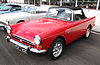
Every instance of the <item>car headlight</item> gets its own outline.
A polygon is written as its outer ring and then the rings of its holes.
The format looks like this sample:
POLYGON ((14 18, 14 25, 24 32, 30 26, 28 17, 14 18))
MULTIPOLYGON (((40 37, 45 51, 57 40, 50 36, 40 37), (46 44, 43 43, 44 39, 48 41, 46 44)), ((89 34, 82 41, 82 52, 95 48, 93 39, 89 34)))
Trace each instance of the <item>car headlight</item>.
POLYGON ((7 33, 10 34, 10 30, 11 30, 10 26, 6 26, 7 33))
POLYGON ((37 35, 35 35, 33 39, 34 39, 34 41, 37 45, 38 47, 41 42, 41 41, 40 37, 37 35))

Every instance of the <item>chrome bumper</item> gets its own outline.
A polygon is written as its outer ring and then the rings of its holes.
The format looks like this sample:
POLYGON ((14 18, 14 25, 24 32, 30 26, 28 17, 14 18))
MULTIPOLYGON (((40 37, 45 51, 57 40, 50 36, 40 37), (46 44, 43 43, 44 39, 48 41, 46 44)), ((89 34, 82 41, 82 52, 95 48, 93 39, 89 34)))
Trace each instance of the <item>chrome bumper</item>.
POLYGON ((7 35, 7 40, 8 40, 14 44, 19 46, 25 49, 29 49, 31 52, 38 53, 45 53, 47 51, 45 50, 38 50, 34 48, 30 48, 30 47, 18 42, 12 39, 8 36, 7 35))

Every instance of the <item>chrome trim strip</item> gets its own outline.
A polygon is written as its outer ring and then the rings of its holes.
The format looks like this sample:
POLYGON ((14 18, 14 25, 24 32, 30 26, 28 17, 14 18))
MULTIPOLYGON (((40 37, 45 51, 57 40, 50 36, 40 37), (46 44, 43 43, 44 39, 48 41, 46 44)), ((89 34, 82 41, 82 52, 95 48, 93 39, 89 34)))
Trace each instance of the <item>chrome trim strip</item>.
POLYGON ((45 53, 47 51, 45 50, 39 50, 32 48, 31 47, 30 51, 36 53, 45 53))
POLYGON ((22 44, 12 39, 9 40, 9 41, 23 48, 28 49, 28 46, 22 44))
POLYGON ((64 30, 63 32, 57 33, 59 34, 52 35, 42 39, 43 40, 47 39, 48 38, 52 37, 56 35, 58 35, 65 32, 64 30))

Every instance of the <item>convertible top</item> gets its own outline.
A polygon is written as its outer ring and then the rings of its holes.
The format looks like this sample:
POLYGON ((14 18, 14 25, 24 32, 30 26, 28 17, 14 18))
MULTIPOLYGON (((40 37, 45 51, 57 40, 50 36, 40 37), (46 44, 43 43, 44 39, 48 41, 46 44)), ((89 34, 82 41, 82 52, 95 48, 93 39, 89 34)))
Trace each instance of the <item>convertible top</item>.
POLYGON ((73 7, 65 6, 62 6, 58 7, 49 7, 52 8, 68 8, 72 10, 82 10, 82 8, 77 7, 73 7))
POLYGON ((84 13, 82 8, 78 7, 74 7, 68 6, 60 6, 58 7, 51 7, 48 9, 57 8, 67 8, 71 10, 75 10, 73 11, 77 10, 81 10, 82 14, 82 18, 84 19, 87 18, 84 13))

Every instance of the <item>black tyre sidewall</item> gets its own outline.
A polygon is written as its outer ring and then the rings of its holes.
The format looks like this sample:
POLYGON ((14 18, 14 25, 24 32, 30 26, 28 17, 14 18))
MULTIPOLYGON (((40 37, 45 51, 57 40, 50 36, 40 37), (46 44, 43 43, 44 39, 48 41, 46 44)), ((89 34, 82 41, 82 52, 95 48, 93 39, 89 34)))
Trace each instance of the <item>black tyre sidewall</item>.
POLYGON ((86 28, 88 29, 89 28, 90 29, 90 33, 88 37, 86 37, 87 29, 85 34, 85 35, 82 37, 86 39, 90 37, 91 33, 91 31, 90 27, 86 28))

